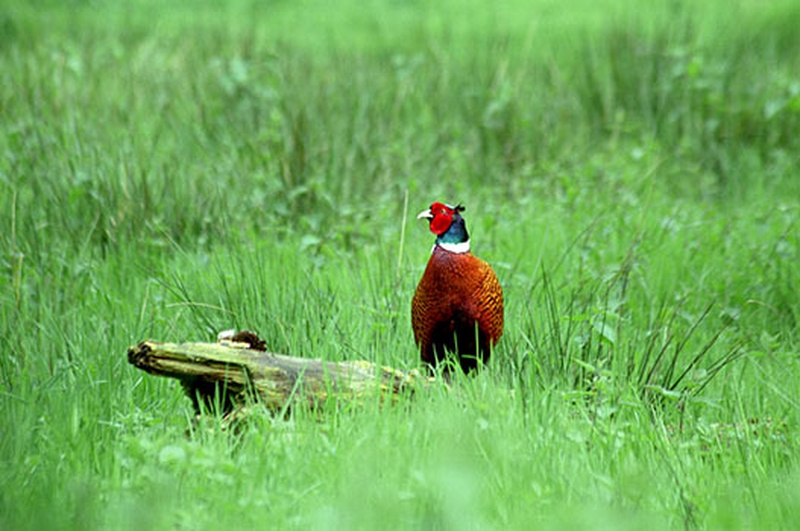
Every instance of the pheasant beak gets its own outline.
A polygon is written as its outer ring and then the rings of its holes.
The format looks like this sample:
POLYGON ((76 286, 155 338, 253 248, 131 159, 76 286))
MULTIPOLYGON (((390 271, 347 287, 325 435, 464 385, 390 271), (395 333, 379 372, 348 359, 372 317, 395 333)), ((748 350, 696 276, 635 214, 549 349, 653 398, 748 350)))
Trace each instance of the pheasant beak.
POLYGON ((434 215, 432 213, 430 209, 426 209, 418 214, 416 217, 418 219, 433 219, 434 215))

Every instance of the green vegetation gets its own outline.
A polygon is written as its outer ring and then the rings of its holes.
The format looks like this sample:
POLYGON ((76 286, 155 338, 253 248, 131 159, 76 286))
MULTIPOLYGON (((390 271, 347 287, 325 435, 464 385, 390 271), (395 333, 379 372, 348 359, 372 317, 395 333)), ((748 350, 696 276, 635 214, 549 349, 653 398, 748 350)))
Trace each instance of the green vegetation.
POLYGON ((691 528, 774 529, 800 526, 800 334, 800 171, 800 9, 796 2, 610 2, 438 2, 369 0, 362 2, 140 1, 20 1, 0 7, 0 529, 294 528, 369 529, 691 528), (412 216, 435 200, 464 202, 475 253, 494 265, 507 294, 506 331, 489 370, 391 409, 342 410, 322 418, 301 410, 289 419, 257 418, 237 436, 211 427, 187 438, 192 411, 175 382, 150 377, 126 365, 125 348, 143 339, 209 341, 227 327, 256 329, 273 351, 332 359, 367 359, 409 370, 418 364, 410 328, 410 300, 433 238, 412 216))

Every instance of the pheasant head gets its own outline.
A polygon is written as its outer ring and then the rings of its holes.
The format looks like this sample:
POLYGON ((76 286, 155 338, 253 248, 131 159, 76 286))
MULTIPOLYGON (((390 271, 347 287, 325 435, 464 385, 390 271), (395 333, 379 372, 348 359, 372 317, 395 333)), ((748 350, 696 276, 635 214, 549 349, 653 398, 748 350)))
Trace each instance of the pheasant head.
POLYGON ((469 236, 465 221, 461 214, 466 208, 461 205, 451 206, 440 202, 436 202, 428 209, 418 214, 417 219, 428 219, 430 230, 437 236, 435 244, 451 252, 463 253, 470 251, 469 236))

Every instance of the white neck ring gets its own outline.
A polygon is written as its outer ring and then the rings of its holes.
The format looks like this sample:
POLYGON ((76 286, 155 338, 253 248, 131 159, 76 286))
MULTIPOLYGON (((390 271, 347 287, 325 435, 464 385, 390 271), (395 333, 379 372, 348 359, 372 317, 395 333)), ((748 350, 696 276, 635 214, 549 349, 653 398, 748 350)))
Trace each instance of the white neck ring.
POLYGON ((449 252, 460 254, 466 253, 470 251, 470 243, 468 239, 467 241, 459 243, 443 243, 445 242, 435 244, 433 249, 434 251, 437 246, 449 252))

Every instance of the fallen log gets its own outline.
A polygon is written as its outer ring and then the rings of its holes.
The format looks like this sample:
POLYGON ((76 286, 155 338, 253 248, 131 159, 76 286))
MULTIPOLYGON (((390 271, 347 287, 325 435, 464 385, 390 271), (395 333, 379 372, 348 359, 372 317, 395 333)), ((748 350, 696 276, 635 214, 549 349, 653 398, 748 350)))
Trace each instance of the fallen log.
POLYGON ((254 335, 247 342, 225 341, 218 343, 176 343, 145 341, 128 349, 128 361, 137 368, 151 374, 178 379, 198 413, 204 408, 227 415, 253 403, 259 403, 274 413, 286 413, 293 406, 304 404, 315 410, 330 404, 364 403, 370 400, 395 401, 399 395, 411 393, 419 386, 429 383, 429 379, 415 371, 405 372, 363 361, 332 362, 265 352, 261 341, 254 335))

